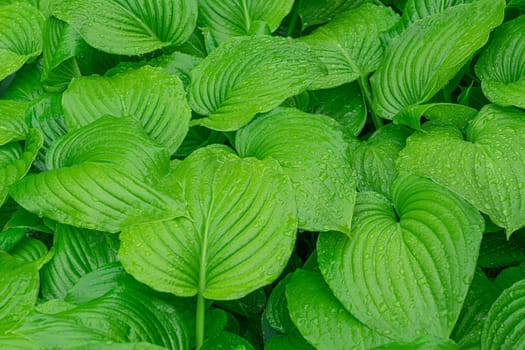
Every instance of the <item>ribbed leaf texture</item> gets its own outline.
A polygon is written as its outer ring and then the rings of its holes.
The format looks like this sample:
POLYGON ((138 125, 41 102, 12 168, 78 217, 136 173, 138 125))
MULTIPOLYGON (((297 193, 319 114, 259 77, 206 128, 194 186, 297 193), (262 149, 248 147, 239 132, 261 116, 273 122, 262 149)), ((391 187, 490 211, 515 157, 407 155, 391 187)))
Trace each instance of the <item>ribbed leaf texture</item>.
POLYGON ((1 146, 13 141, 17 141, 25 139, 26 134, 28 130, 25 120, 25 112, 28 106, 28 103, 24 102, 5 100, 0 100, 0 146, 1 146))

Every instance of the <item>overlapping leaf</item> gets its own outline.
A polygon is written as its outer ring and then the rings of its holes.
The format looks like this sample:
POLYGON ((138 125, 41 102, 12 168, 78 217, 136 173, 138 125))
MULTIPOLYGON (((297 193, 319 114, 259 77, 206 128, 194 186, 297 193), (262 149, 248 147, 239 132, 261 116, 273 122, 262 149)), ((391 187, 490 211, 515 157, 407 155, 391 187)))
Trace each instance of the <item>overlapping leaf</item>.
POLYGON ((191 73, 191 83, 189 87, 189 100, 193 110, 207 117, 193 120, 193 125, 202 125, 213 129, 225 131, 233 131, 245 125, 258 113, 269 111, 281 104, 287 98, 293 96, 307 89, 309 85, 323 74, 322 67, 305 44, 295 42, 286 38, 263 36, 232 39, 219 47, 203 60, 191 73))
POLYGON ((483 46, 487 41, 491 30, 502 23, 505 5, 505 0, 480 0, 472 3, 454 6, 441 13, 420 20, 414 23, 389 45, 383 62, 371 79, 372 89, 374 100, 374 108, 381 117, 390 119, 403 108, 409 106, 426 102, 449 81, 474 54, 476 50, 483 46))
POLYGON ((101 77, 97 76, 81 77, 73 80, 68 89, 64 92, 63 105, 65 116, 65 122, 69 130, 73 130, 90 123, 104 115, 123 116, 134 116, 139 120, 148 134, 157 142, 166 147, 173 153, 181 143, 188 130, 189 120, 191 116, 184 89, 180 80, 158 68, 145 66, 135 70, 126 71, 111 77, 101 77))
POLYGON ((484 224, 480 215, 471 205, 445 188, 426 179, 412 175, 405 175, 395 181, 392 188, 392 204, 382 195, 371 192, 362 192, 358 195, 350 237, 334 233, 324 233, 319 237, 318 246, 319 265, 324 277, 335 295, 352 315, 377 332, 396 340, 405 340, 426 334, 447 339, 458 317, 471 280, 473 276, 484 224))
POLYGON ((194 152, 176 167, 174 176, 181 181, 188 204, 189 218, 184 217, 128 227, 121 234, 120 260, 127 271, 140 281, 160 290, 182 296, 192 296, 198 293, 206 298, 221 300, 238 298, 274 280, 282 271, 292 251, 297 227, 295 202, 289 181, 275 161, 260 161, 252 158, 242 159, 220 147, 207 147, 194 152))
POLYGON ((332 19, 335 15, 351 8, 356 7, 363 3, 365 0, 309 0, 307 1, 299 1, 296 10, 302 22, 302 29, 315 25, 325 23, 332 19))
POLYGON ((187 40, 195 27, 197 16, 197 2, 192 0, 132 0, 128 1, 110 0, 94 0, 87 2, 83 0, 64 0, 55 5, 53 14, 60 19, 70 24, 82 37, 88 44, 102 51, 115 54, 128 55, 137 55, 147 53, 168 46, 173 46, 181 44, 187 40))
POLYGON ((476 73, 481 79, 482 88, 484 93, 491 102, 505 106, 513 105, 521 108, 525 108, 525 71, 525 14, 515 19, 506 23, 496 30, 488 45, 484 48, 476 65, 476 73))
POLYGON ((337 123, 329 117, 305 113, 296 109, 286 108, 278 108, 258 118, 237 133, 236 147, 241 157, 254 156, 260 159, 272 158, 278 160, 294 186, 298 209, 299 226, 305 230, 320 231, 336 230, 347 233, 349 232, 355 198, 355 179, 346 150, 347 146, 342 133, 337 123))
POLYGON ((0 103, 0 146, 1 146, 13 141, 17 141, 25 139, 26 134, 28 131, 27 125, 25 123, 25 112, 28 106, 26 102, 3 100, 0 103))
POLYGON ((523 136, 525 129, 525 114, 517 110, 491 106, 483 108, 467 129, 465 139, 457 127, 445 124, 434 124, 424 128, 424 132, 417 132, 408 138, 406 148, 401 152, 398 164, 400 169, 414 171, 421 175, 426 176, 456 192, 473 204, 476 208, 489 215, 492 221, 506 230, 508 236, 521 227, 525 226, 525 140, 523 136))

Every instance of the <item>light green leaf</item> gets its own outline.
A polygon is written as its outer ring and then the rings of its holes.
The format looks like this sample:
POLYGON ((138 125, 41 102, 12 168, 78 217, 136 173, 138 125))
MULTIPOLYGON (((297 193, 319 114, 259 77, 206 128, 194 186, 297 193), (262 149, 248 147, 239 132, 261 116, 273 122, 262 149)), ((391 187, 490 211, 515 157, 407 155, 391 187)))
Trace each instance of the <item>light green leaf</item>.
POLYGON ((426 336, 424 335, 408 341, 404 341, 394 342, 377 347, 376 347, 371 350, 458 350, 460 349, 456 343, 449 339, 438 338, 431 336, 426 336))
POLYGON ((42 294, 45 299, 64 298, 69 291, 79 280, 84 275, 98 268, 117 260, 118 239, 115 236, 100 232, 87 230, 59 224, 55 233, 53 242, 54 256, 42 269, 41 274, 42 294))
POLYGON ((298 210, 299 225, 302 229, 314 231, 336 230, 349 233, 355 199, 355 179, 346 150, 347 146, 339 126, 334 120, 326 116, 309 114, 296 109, 280 107, 258 118, 237 133, 236 147, 240 155, 244 157, 254 156, 260 159, 272 158, 277 160, 291 180, 294 187, 298 210))
POLYGON ((487 214, 494 223, 506 229, 507 238, 516 230, 525 225, 525 140, 522 136, 525 131, 525 113, 515 110, 490 105, 483 108, 467 128, 465 138, 457 127, 435 123, 424 127, 424 132, 417 132, 408 138, 406 148, 399 154, 398 167, 402 170, 413 171, 449 188, 463 197, 481 211, 487 214))
POLYGON ((0 81, 15 72, 30 60, 40 55, 42 48, 42 37, 43 17, 35 7, 24 3, 14 3, 0 8, 0 63, 0 81))
POLYGON ((194 152, 176 167, 174 174, 181 182, 188 205, 189 216, 127 227, 120 235, 121 243, 119 257, 125 269, 140 281, 158 290, 181 296, 192 296, 198 293, 208 299, 227 300, 238 298, 273 281, 283 270, 292 251, 297 227, 296 210, 291 184, 276 162, 271 160, 261 161, 252 158, 242 159, 221 147, 207 147, 194 152))
POLYGON ((308 0, 306 1, 299 1, 297 4, 297 13, 300 17, 302 22, 302 29, 318 24, 322 24, 331 20, 336 15, 351 8, 356 7, 366 1, 364 0, 308 0))
POLYGON ((167 348, 156 345, 149 343, 142 342, 138 343, 126 343, 102 342, 98 342, 90 342, 82 345, 71 347, 66 348, 65 350, 165 350, 167 348))
POLYGON ((406 107, 397 113, 393 118, 394 123, 399 124, 406 125, 416 130, 421 130, 421 119, 423 116, 428 120, 440 121, 442 122, 451 124, 463 131, 465 130, 469 122, 477 115, 478 111, 475 109, 464 105, 449 103, 431 103, 433 104, 414 105, 406 107))
POLYGON ((5 335, 0 333, 0 349, 3 350, 48 350, 26 337, 13 334, 9 334, 5 335))
POLYGON ((39 240, 32 238, 28 237, 19 242, 14 248, 9 251, 12 256, 18 259, 28 262, 36 262, 45 257, 48 252, 48 250, 44 243, 39 240))
POLYGON ((333 87, 365 77, 379 67, 383 54, 383 49, 380 39, 379 34, 393 26, 398 21, 399 17, 391 8, 366 3, 356 8, 339 14, 327 24, 318 28, 308 35, 297 39, 309 45, 322 62, 326 65, 328 74, 315 81, 309 88, 314 90, 333 87))
POLYGON ((389 124, 375 131, 368 140, 360 142, 356 140, 350 143, 349 153, 349 157, 351 164, 357 175, 357 187, 359 191, 372 191, 380 193, 389 198, 391 185, 397 175, 395 164, 399 152, 404 148, 406 139, 410 134, 410 130, 393 124, 389 124))
POLYGON ((137 55, 146 53, 166 47, 180 45, 188 39, 195 27, 197 16, 197 2, 193 0, 133 0, 124 2, 117 0, 94 0, 87 2, 83 0, 64 0, 56 4, 53 14, 60 19, 70 24, 83 38, 88 44, 99 50, 114 54, 127 55, 137 55))
POLYGON ((318 259, 321 272, 335 295, 349 312, 372 329, 395 340, 405 340, 426 334, 447 339, 457 319, 475 269, 484 223, 476 209, 447 189, 426 179, 412 175, 405 175, 397 178, 392 187, 392 203, 383 196, 373 192, 362 192, 358 194, 350 237, 333 233, 322 234, 318 241, 318 259))
POLYGON ((193 125, 201 125, 214 129, 224 131, 231 131, 236 130, 251 121, 256 113, 268 112, 279 105, 289 97, 296 95, 307 89, 309 85, 323 74, 322 67, 319 62, 305 44, 295 42, 288 38, 264 36, 236 38, 221 45, 208 56, 192 71, 189 89, 189 100, 193 110, 207 117, 192 120, 193 125))
POLYGON ((124 72, 111 77, 90 76, 77 78, 73 80, 68 89, 64 92, 63 105, 65 116, 65 122, 68 130, 73 130, 90 123, 104 115, 111 115, 121 117, 130 115, 136 117, 153 140, 166 147, 173 153, 181 143, 188 130, 188 124, 191 116, 189 107, 186 101, 185 91, 181 82, 178 78, 170 75, 159 68, 145 66, 138 69, 124 72))
POLYGON ((0 232, 0 250, 8 252, 12 249, 21 241, 22 241, 25 236, 27 229, 12 228, 10 229, 6 229, 0 232))
POLYGON ((317 350, 363 350, 391 341, 372 330, 352 316, 334 296, 319 273, 302 270, 297 270, 286 288, 286 296, 291 317, 301 333, 317 350))
POLYGON ((504 291, 495 301, 490 310, 483 330, 481 342, 481 350, 488 350, 497 349, 502 350, 521 349, 525 347, 525 338, 524 334, 525 324, 525 280, 521 280, 504 291))
POLYGON ((397 113, 406 107, 426 102, 445 86, 474 54, 476 50, 483 46, 487 41, 491 30, 502 22, 504 13, 505 1, 501 0, 479 0, 473 3, 454 6, 436 15, 424 18, 414 23, 395 40, 390 43, 383 62, 371 79, 372 91, 374 98, 373 105, 375 110, 381 117, 390 119, 397 113))
POLYGON ((44 88, 40 81, 41 77, 41 66, 39 61, 34 63, 25 65, 19 70, 8 78, 5 79, 0 85, 0 95, 2 99, 22 101, 30 102, 34 98, 44 93, 44 88))
POLYGON ((504 106, 514 105, 521 108, 525 108, 525 70, 525 14, 513 20, 507 22, 497 29, 491 39, 488 45, 484 47, 475 68, 476 74, 481 78, 481 85, 484 93, 491 102, 504 106))
POLYGON ((199 19, 200 25, 207 28, 215 41, 220 44, 236 36, 252 35, 262 24, 267 25, 271 32, 275 31, 279 26, 284 17, 289 13, 294 2, 293 0, 244 0, 240 1, 236 0, 199 0, 199 19))
POLYGON ((15 141, 24 140, 28 130, 24 117, 28 104, 24 102, 5 100, 0 100, 0 146, 15 141))
POLYGON ((118 233, 124 226, 141 222, 172 218, 185 214, 185 205, 179 188, 171 187, 169 193, 159 189, 159 184, 170 168, 167 150, 154 144, 144 132, 141 126, 132 118, 117 118, 108 116, 99 119, 91 124, 69 133, 55 143, 47 156, 47 166, 50 171, 25 177, 10 189, 12 197, 27 210, 63 223, 85 228, 118 233))

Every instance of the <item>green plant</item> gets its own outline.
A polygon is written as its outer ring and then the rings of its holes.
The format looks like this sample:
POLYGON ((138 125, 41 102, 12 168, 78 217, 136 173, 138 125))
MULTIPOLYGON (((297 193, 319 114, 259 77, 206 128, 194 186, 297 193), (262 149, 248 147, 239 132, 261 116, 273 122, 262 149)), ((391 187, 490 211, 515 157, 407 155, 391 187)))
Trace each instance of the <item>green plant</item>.
POLYGON ((523 334, 525 303, 525 5, 520 0, 418 0, 396 1, 333 0, 127 0, 0 0, 0 329, 0 349, 483 349, 517 349, 525 347, 523 334))

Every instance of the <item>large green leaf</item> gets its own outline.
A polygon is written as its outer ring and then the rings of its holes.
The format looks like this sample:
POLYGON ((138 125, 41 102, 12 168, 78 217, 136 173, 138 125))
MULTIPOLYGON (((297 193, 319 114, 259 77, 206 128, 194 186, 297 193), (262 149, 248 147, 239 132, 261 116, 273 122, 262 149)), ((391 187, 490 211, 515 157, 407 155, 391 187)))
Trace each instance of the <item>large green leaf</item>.
POLYGON ((47 156, 47 165, 50 171, 28 176, 11 187, 10 192, 13 198, 27 210, 66 224, 109 232, 119 232, 124 226, 140 222, 177 217, 185 214, 185 204, 177 187, 170 188, 168 192, 160 189, 161 178, 169 172, 169 160, 167 150, 153 143, 145 133, 137 121, 131 118, 117 118, 107 116, 68 134, 55 143, 47 156))
POLYGON ((169 149, 172 154, 181 143, 188 130, 188 125, 191 115, 182 83, 177 77, 170 75, 161 69, 147 66, 134 70, 126 71, 111 77, 90 76, 77 78, 73 80, 68 89, 64 92, 63 105, 65 116, 65 123, 69 130, 73 130, 90 123, 104 115, 123 116, 133 116, 139 119, 145 130, 155 141, 169 149))
POLYGON ((297 270, 286 288, 286 296, 291 317, 301 333, 317 350, 363 350, 389 342, 390 340, 369 328, 354 317, 345 309, 332 293, 320 273, 303 270, 297 270))
POLYGON ((92 0, 88 2, 81 0, 65 0, 57 3, 54 9, 54 15, 60 19, 68 23, 77 30, 86 42, 97 49, 114 54, 129 55, 139 55, 169 46, 173 46, 181 44, 187 40, 195 27, 197 16, 197 2, 193 0, 130 0, 126 1, 114 0, 92 0))
POLYGON ((7 100, 0 100, 0 146, 8 143, 14 141, 24 140, 28 130, 25 120, 25 112, 28 106, 26 102, 13 101, 7 100))
POLYGON ((422 132, 417 132, 408 138, 406 148, 400 152, 398 163, 399 169, 412 171, 432 179, 456 192, 473 204, 476 208, 489 215, 493 222, 506 229, 507 236, 521 227, 525 226, 525 140, 523 136, 525 129, 525 113, 515 110, 490 105, 482 109, 466 130, 465 140, 459 128, 449 125, 436 123, 425 126, 422 132))
POLYGON ((447 339, 456 321, 473 276, 484 226, 482 218, 471 205, 445 188, 426 179, 412 175, 405 175, 396 179, 392 187, 392 203, 383 196, 373 192, 362 192, 358 194, 350 237, 333 233, 324 233, 318 239, 318 258, 320 268, 331 289, 347 310, 363 323, 381 334, 396 340, 408 340, 424 333, 447 339))
POLYGON ((245 125, 258 113, 269 111, 281 104, 286 98, 296 95, 306 89, 309 85, 323 74, 322 67, 309 48, 304 44, 295 42, 290 39, 280 37, 258 36, 237 38, 230 40, 219 47, 203 60, 191 73, 191 83, 189 87, 189 101, 194 111, 207 117, 193 120, 193 125, 202 125, 213 129, 225 131, 233 131, 245 125))
POLYGON ((524 331, 525 327, 525 280, 521 280, 507 289, 496 299, 489 312, 483 331, 481 342, 481 349, 486 350, 497 349, 501 350, 522 349, 525 347, 525 335, 524 331))
POLYGON ((365 3, 357 8, 341 13, 328 23, 316 29, 308 35, 297 40, 307 43, 327 68, 328 74, 313 83, 310 88, 314 89, 329 88, 353 81, 366 76, 379 67, 384 51, 378 34, 388 29, 396 23, 399 17, 391 8, 365 3))
POLYGON ((292 251, 297 227, 296 210, 291 184, 276 162, 271 160, 261 161, 252 158, 242 159, 220 147, 207 147, 193 153, 177 166, 173 175, 181 181, 188 204, 189 216, 127 227, 121 234, 120 259, 125 269, 140 281, 158 290, 181 296, 192 296, 198 294, 209 299, 225 300, 239 298, 260 287, 272 282, 283 270, 292 251))
POLYGON ((0 8, 0 63, 0 81, 16 71, 28 61, 40 55, 42 48, 42 37, 43 17, 35 7, 22 3, 16 3, 6 6, 0 8))
POLYGON ((390 119, 403 108, 409 106, 426 102, 448 82, 474 54, 476 50, 483 46, 487 41, 491 30, 502 22, 504 13, 505 1, 501 0, 480 0, 472 3, 454 6, 436 15, 424 18, 414 23, 397 38, 390 43, 383 62, 371 79, 372 89, 374 100, 373 104, 376 111, 381 117, 390 119))
POLYGON ((82 276, 100 267, 117 260, 118 241, 116 237, 100 232, 87 230, 59 224, 54 235, 53 245, 54 253, 53 257, 42 269, 41 274, 42 294, 45 299, 63 298, 82 276))
POLYGON ((254 156, 260 159, 272 158, 278 160, 294 186, 298 210, 299 226, 304 230, 321 231, 335 230, 349 233, 355 199, 355 179, 346 150, 347 146, 339 126, 334 120, 326 116, 309 114, 292 108, 278 108, 255 120, 237 133, 236 147, 241 157, 254 156))
POLYGON ((525 108, 525 70, 525 14, 515 19, 504 24, 496 30, 488 45, 484 47, 476 66, 476 73, 481 79, 482 88, 484 93, 491 102, 505 106, 513 105, 521 108, 525 108))
POLYGON ((272 32, 276 30, 284 17, 289 13, 294 2, 293 0, 244 0, 240 1, 236 0, 199 0, 199 19, 201 26, 207 27, 216 42, 221 43, 226 41, 235 36, 249 35, 257 32, 261 27, 268 26, 268 29, 272 32))
POLYGON ((324 23, 330 21, 335 15, 351 8, 356 7, 366 1, 364 0, 309 0, 305 1, 298 1, 296 11, 302 22, 302 28, 304 29, 311 26, 324 23))

